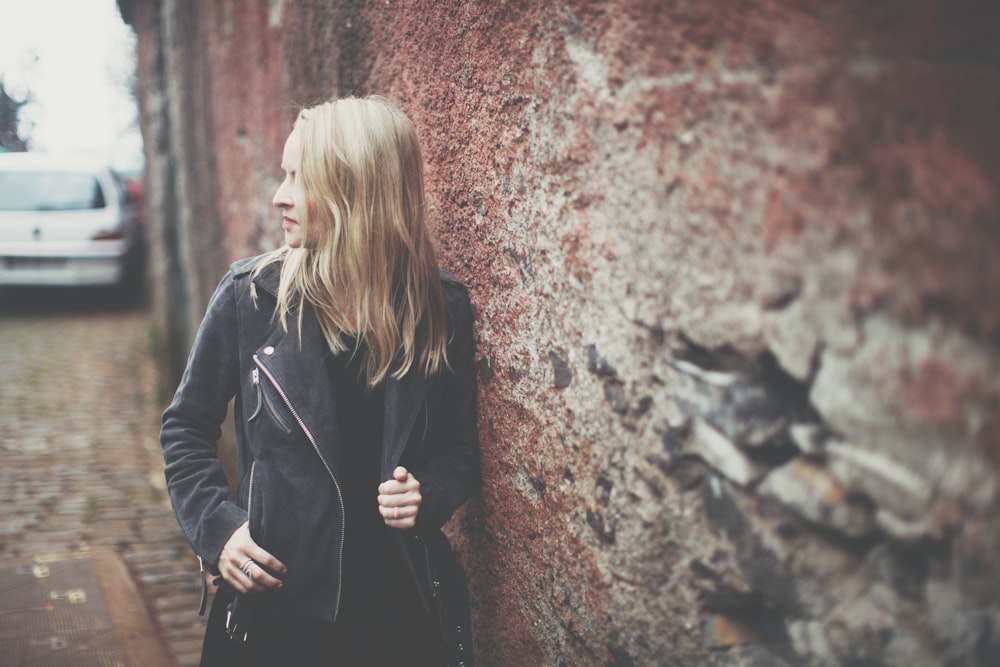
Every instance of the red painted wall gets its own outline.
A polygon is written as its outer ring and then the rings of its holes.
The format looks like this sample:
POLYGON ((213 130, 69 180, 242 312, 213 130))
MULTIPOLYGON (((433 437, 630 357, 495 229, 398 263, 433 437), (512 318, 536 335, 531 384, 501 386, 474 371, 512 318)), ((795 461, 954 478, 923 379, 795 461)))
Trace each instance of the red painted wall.
POLYGON ((467 282, 478 310, 484 491, 449 528, 470 573, 476 604, 476 649, 486 665, 807 664, 994 664, 1000 650, 997 485, 1000 468, 1000 130, 1000 6, 984 0, 827 3, 819 0, 535 2, 119 0, 139 35, 141 91, 161 322, 180 359, 214 284, 230 260, 274 247, 281 227, 269 203, 277 180, 281 146, 298 104, 345 94, 382 94, 398 102, 416 122, 424 145, 431 210, 443 264, 467 282))

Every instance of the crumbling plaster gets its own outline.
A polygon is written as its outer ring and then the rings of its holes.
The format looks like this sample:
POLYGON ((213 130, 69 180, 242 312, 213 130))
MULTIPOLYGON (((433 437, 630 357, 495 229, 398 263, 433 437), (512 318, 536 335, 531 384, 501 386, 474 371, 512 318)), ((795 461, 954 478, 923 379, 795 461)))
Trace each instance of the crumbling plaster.
POLYGON ((1000 49, 995 45, 1000 13, 990 2, 552 2, 347 2, 119 0, 140 36, 140 84, 149 163, 150 223, 158 233, 161 318, 186 303, 185 341, 225 261, 273 247, 280 233, 268 203, 277 178, 277 158, 295 105, 331 95, 381 93, 399 102, 416 122, 423 140, 431 211, 443 263, 467 282, 477 308, 484 488, 449 529, 471 576, 479 661, 487 665, 988 665, 1000 660, 997 494, 1000 385, 1000 225, 1000 49))

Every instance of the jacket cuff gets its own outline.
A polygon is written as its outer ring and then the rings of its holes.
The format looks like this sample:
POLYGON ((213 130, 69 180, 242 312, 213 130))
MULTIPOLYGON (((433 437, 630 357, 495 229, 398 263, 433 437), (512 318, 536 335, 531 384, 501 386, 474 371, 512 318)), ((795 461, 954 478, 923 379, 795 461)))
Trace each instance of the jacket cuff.
POLYGON ((248 520, 247 512, 230 501, 225 501, 219 505, 217 509, 205 517, 201 531, 202 537, 199 547, 199 553, 206 565, 217 572, 218 566, 218 559, 223 548, 236 530, 248 520))

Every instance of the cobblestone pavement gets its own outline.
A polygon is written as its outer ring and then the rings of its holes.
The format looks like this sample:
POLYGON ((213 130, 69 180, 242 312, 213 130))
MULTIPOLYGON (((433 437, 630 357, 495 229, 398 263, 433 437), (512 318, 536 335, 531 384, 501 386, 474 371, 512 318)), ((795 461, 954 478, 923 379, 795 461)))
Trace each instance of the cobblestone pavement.
POLYGON ((3 370, 0 398, 0 562, 22 562, 53 554, 81 554, 100 549, 112 549, 122 558, 179 666, 197 665, 203 622, 196 612, 200 593, 196 561, 181 534, 169 507, 163 481, 158 429, 165 393, 158 384, 149 316, 145 311, 116 308, 98 293, 44 291, 23 293, 0 292, 0 366, 3 370))

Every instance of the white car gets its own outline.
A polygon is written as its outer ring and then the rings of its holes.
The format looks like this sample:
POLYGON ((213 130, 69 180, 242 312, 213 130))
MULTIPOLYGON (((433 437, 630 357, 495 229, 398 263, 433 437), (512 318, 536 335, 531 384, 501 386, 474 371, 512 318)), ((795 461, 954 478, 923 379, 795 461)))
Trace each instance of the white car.
POLYGON ((105 164, 95 160, 42 153, 1 153, 0 158, 0 286, 79 286, 96 285, 125 287, 137 281, 141 275, 144 252, 138 205, 128 194, 121 179, 105 164))

